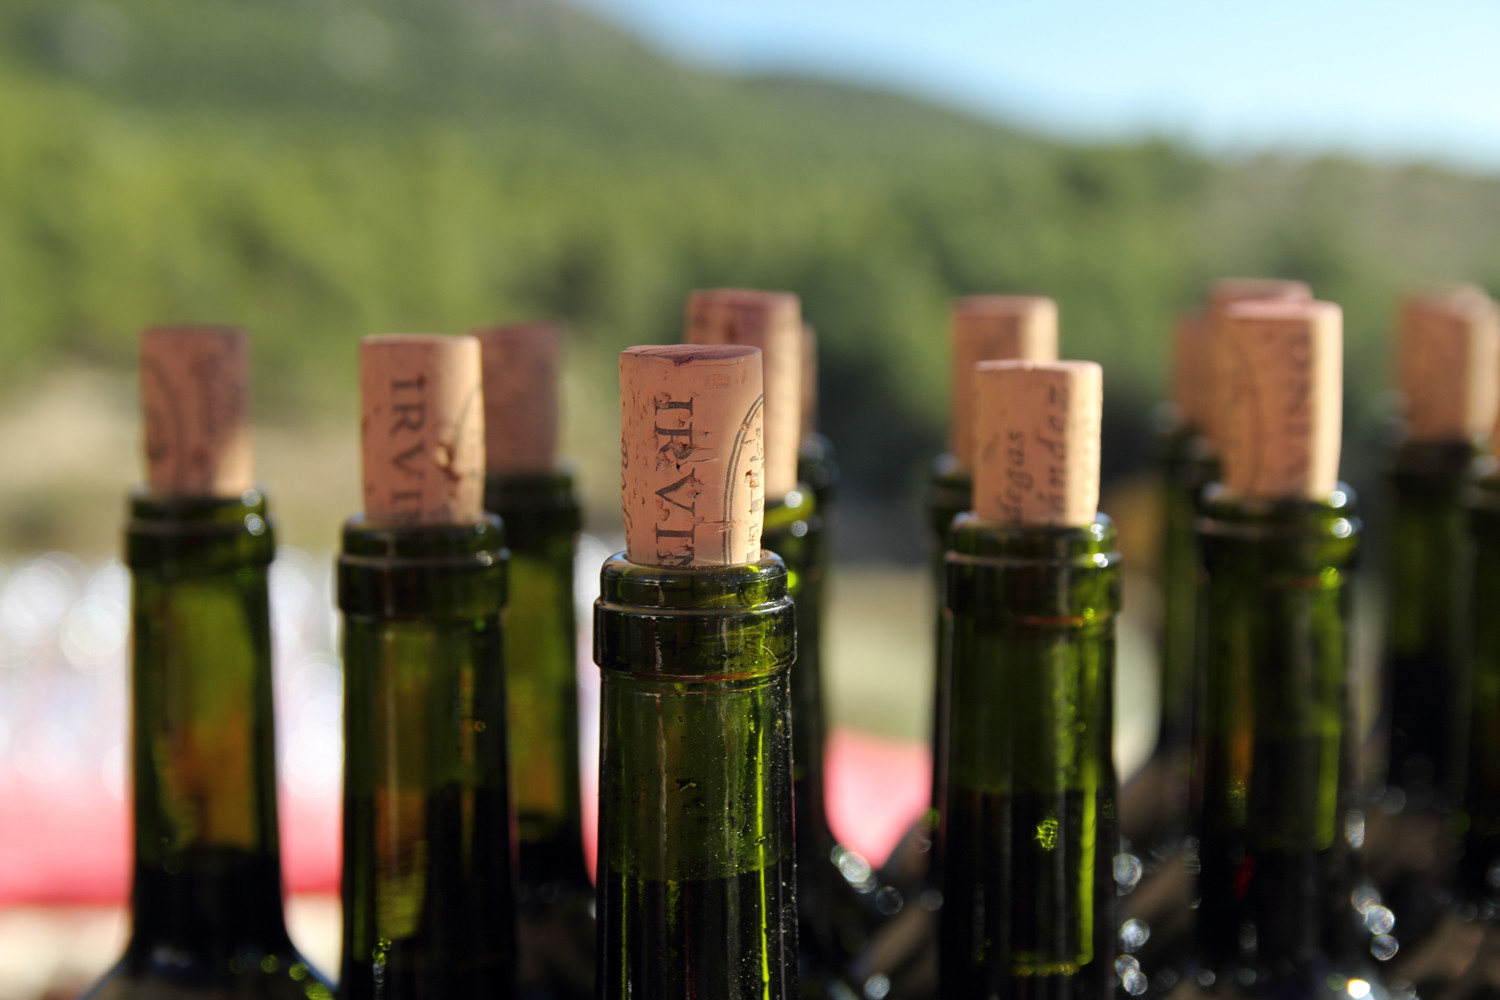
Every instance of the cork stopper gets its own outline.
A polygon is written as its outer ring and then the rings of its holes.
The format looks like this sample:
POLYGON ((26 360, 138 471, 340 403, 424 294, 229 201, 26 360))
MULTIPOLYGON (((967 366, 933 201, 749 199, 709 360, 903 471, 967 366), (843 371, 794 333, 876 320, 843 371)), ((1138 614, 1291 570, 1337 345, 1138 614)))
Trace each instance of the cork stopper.
POLYGON ((1037 296, 984 295, 956 299, 951 308, 951 412, 949 449, 961 469, 972 469, 974 465, 975 392, 974 369, 978 362, 992 360, 1029 360, 1043 362, 1055 361, 1057 356, 1057 307, 1053 299, 1037 296))
POLYGON ((149 490, 160 496, 237 498, 253 486, 253 459, 249 426, 248 401, 249 366, 248 339, 243 329, 209 326, 150 327, 143 332, 140 344, 140 384, 149 490))
POLYGON ((686 343, 698 345, 727 344, 759 348, 762 353, 765 396, 764 432, 765 436, 764 473, 765 497, 776 502, 797 488, 797 457, 801 443, 803 334, 799 298, 791 293, 738 289, 697 290, 689 295, 686 306, 686 343))
POLYGON ((1248 301, 1227 308, 1221 334, 1218 422, 1226 430, 1222 439, 1223 487, 1232 495, 1255 498, 1324 500, 1336 489, 1340 448, 1342 393, 1342 314, 1338 305, 1322 302, 1248 301))
POLYGON ((1092 524, 1098 512, 1102 410, 1102 368, 1092 361, 982 361, 975 369, 977 455, 974 476, 975 514, 985 521, 1039 526, 1076 527, 1092 524))
POLYGON ((556 467, 559 414, 558 393, 560 327, 550 323, 525 323, 495 327, 474 332, 481 345, 483 374, 484 430, 487 472, 500 474, 549 473, 556 467))
POLYGON ((1297 280, 1264 278, 1221 278, 1212 282, 1208 294, 1210 373, 1206 380, 1205 393, 1210 401, 1201 426, 1206 437, 1217 447, 1222 434, 1217 422, 1223 408, 1212 401, 1221 395, 1214 380, 1224 364, 1217 356, 1226 310, 1239 303, 1250 301, 1311 301, 1311 291, 1307 284, 1297 280))
POLYGON ((1207 426, 1213 398, 1211 385, 1212 363, 1210 347, 1212 343, 1208 315, 1200 310, 1179 316, 1175 331, 1172 376, 1172 399, 1177 407, 1184 426, 1201 431, 1207 426))
POLYGON ((765 499, 762 475, 764 435, 761 351, 750 346, 688 345, 630 347, 620 355, 622 451, 622 499, 628 560, 639 564, 677 567, 740 565, 759 559, 765 499))
POLYGON ((1410 440, 1438 442, 1482 439, 1490 434, 1500 402, 1500 315, 1488 294, 1473 286, 1451 286, 1408 297, 1402 304, 1398 350, 1399 383, 1406 398, 1408 433, 1410 440))
POLYGON ((818 432, 818 374, 817 335, 815 330, 810 324, 802 323, 801 400, 801 439, 818 432))
POLYGON ((474 337, 410 334, 365 337, 360 346, 363 487, 365 517, 379 523, 418 524, 462 524, 477 521, 482 511, 484 444, 480 344, 474 337))

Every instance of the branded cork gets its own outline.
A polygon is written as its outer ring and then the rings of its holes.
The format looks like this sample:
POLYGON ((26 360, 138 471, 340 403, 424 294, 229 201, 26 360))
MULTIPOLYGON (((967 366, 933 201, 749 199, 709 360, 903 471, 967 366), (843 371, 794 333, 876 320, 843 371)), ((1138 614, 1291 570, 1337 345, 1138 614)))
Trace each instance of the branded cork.
POLYGON ((974 511, 982 520, 1035 526, 1078 527, 1094 522, 1098 507, 1102 410, 1102 368, 1092 361, 983 361, 976 366, 975 390, 977 451, 974 472, 974 511))
POLYGON ((552 323, 520 323, 475 331, 482 351, 485 447, 487 472, 500 474, 552 472, 556 466, 559 416, 558 394, 560 327, 552 323))
POLYGON ((1336 489, 1340 448, 1342 393, 1342 314, 1339 306, 1324 302, 1248 301, 1227 308, 1221 330, 1218 421, 1224 429, 1221 445, 1224 489, 1232 495, 1266 499, 1324 500, 1336 489))
POLYGON ((1434 442, 1485 439, 1493 427, 1500 402, 1500 321, 1495 304, 1483 290, 1473 286, 1450 286, 1408 297, 1402 304, 1398 348, 1399 383, 1405 397, 1409 440, 1434 442))
POLYGON ((1185 426, 1200 431, 1207 426, 1212 405, 1211 375, 1212 369, 1210 348, 1211 340, 1208 317, 1204 312, 1196 311, 1179 316, 1175 330, 1172 375, 1172 399, 1185 426))
POLYGON ((762 356, 765 396, 765 457, 764 478, 765 496, 772 501, 779 500, 797 488, 797 459, 801 438, 803 377, 802 372, 803 345, 800 301, 795 294, 742 289, 716 289, 691 292, 686 303, 686 342, 694 345, 727 344, 760 348, 762 356))
POLYGON ((466 524, 480 519, 485 455, 480 343, 475 337, 409 334, 365 337, 360 346, 364 513, 373 522, 405 524, 466 524))
POLYGON ((975 364, 990 360, 1028 360, 1046 362, 1057 360, 1057 308, 1053 299, 1037 296, 985 295, 956 299, 952 305, 950 317, 951 343, 951 386, 950 451, 962 469, 972 469, 974 464, 975 391, 974 382, 975 364))
POLYGON ((805 322, 802 326, 801 401, 801 437, 805 438, 818 432, 818 364, 817 335, 815 329, 805 322))
MULTIPOLYGON (((1225 365, 1218 356, 1218 346, 1227 309, 1239 303, 1250 301, 1312 301, 1311 291, 1307 284, 1298 280, 1266 278, 1219 278, 1211 284, 1207 297, 1210 366, 1203 393, 1210 401, 1217 399, 1221 394, 1214 380, 1225 365)), ((1216 420, 1223 409, 1211 401, 1204 414, 1203 434, 1217 447, 1222 434, 1216 420)))
POLYGON ((253 463, 248 410, 249 359, 248 338, 242 329, 210 326, 152 327, 144 331, 140 343, 140 385, 149 489, 154 494, 164 496, 234 498, 253 487, 253 463))
POLYGON ((622 449, 622 499, 628 560, 645 565, 684 567, 746 564, 759 559, 765 500, 763 479, 764 409, 761 351, 744 345, 687 345, 630 347, 620 355, 622 449))

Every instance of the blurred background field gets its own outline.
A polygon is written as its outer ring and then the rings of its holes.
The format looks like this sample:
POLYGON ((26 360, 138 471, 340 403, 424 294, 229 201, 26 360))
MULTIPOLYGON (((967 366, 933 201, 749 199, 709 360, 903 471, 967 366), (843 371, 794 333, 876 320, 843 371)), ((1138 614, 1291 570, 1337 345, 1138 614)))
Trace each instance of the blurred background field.
MULTIPOLYGON (((110 796, 118 827, 89 833, 123 837, 124 656, 118 551, 125 496, 141 475, 133 363, 139 329, 154 322, 237 322, 252 331, 258 468, 301 576, 282 573, 283 602, 306 610, 308 644, 283 654, 277 681, 318 683, 334 647, 325 573, 341 519, 359 507, 355 343, 364 334, 399 331, 458 332, 498 321, 552 317, 568 323, 564 438, 590 505, 587 531, 604 541, 618 534, 616 354, 624 346, 680 339, 683 295, 694 287, 735 285, 795 290, 820 335, 822 422, 843 466, 827 681, 833 723, 912 745, 926 737, 931 681, 931 602, 922 501, 929 463, 945 446, 948 301, 956 295, 995 291, 1049 294, 1060 303, 1062 355, 1105 365, 1104 508, 1119 521, 1130 575, 1119 688, 1122 760, 1140 759, 1152 717, 1153 409, 1166 389, 1171 325, 1217 275, 1299 277, 1346 310, 1346 476, 1373 501, 1382 422, 1391 410, 1389 332, 1398 295, 1424 283, 1461 278, 1500 292, 1500 155, 1492 163, 1389 153, 1362 159, 1333 142, 1205 144, 1171 130, 1107 129, 1092 137, 1038 126, 1039 113, 1012 118, 790 67, 739 73, 649 41, 624 0, 367 0, 11 0, 0 6, 0 866, 21 825, 50 821, 7 805, 6 789, 86 780, 110 796)), ((115 907, 44 918, 34 893, 27 910, 1 909, 0 1000, 78 984, 110 957, 122 927, 115 907), (36 958, 47 926, 53 965, 36 958)), ((296 738, 298 720, 282 717, 283 757, 315 762, 336 715, 296 738)), ((1440 47, 1403 62, 1370 52, 1371 73, 1419 75, 1437 66, 1440 47)), ((325 941, 337 908, 303 900, 293 917, 325 941)), ((1080 18, 1118 18, 1121 39, 1133 38, 1130 7, 1073 2, 1080 18)), ((1181 41, 1206 48, 1221 40, 1210 18, 1181 41)), ((1254 80, 1258 64, 1240 54, 1221 69, 1254 80)), ((1053 38, 1056 59, 1076 58, 1064 38, 1053 38)), ((748 18, 751 4, 715 9, 748 18)))

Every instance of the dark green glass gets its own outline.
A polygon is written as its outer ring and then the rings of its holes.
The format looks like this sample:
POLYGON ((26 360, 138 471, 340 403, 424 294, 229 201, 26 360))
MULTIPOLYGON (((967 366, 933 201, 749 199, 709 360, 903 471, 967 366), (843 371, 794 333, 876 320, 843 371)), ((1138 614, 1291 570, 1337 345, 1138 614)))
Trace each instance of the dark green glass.
POLYGON ((1198 850, 1200 901, 1197 920, 1198 982, 1226 994, 1273 997, 1383 996, 1351 902, 1356 870, 1353 848, 1363 837, 1363 819, 1349 800, 1354 743, 1347 686, 1351 574, 1362 531, 1352 493, 1342 485, 1325 502, 1231 499, 1216 485, 1206 490, 1199 527, 1204 563, 1203 702, 1193 804, 1198 850))
POLYGON ((934 645, 934 689, 931 745, 932 753, 932 779, 929 810, 926 818, 927 832, 932 845, 928 860, 927 883, 935 885, 941 882, 940 850, 937 846, 936 836, 947 786, 947 759, 949 720, 949 644, 951 637, 946 621, 947 553, 951 548, 953 524, 956 518, 972 509, 972 472, 960 469, 953 455, 944 454, 935 462, 928 498, 929 527, 933 534, 935 559, 934 572, 937 611, 934 645))
POLYGON ((1178 421, 1163 432, 1160 451, 1161 517, 1160 577, 1161 627, 1159 640, 1158 729, 1152 756, 1121 790, 1121 828, 1125 837, 1142 857, 1161 859, 1176 850, 1186 824, 1190 760, 1199 561, 1196 522, 1198 502, 1204 488, 1218 477, 1218 465, 1203 435, 1178 421))
POLYGON ((837 492, 840 476, 832 443, 823 435, 815 432, 804 435, 799 450, 797 472, 799 482, 809 487, 813 495, 816 508, 827 519, 837 492))
POLYGON ((596 930, 593 915, 594 892, 585 863, 582 826, 573 566, 581 514, 571 474, 559 473, 491 475, 486 481, 485 507, 502 517, 509 551, 509 600, 504 637, 512 784, 518 823, 517 928, 520 953, 519 981, 527 997, 592 998, 596 930))
POLYGON ((1467 759, 1468 766, 1459 824, 1464 832, 1457 884, 1465 901, 1487 912, 1491 924, 1500 925, 1500 615, 1493 612, 1500 607, 1500 478, 1492 474, 1477 481, 1467 496, 1474 547, 1472 599, 1476 612, 1473 616, 1467 759))
POLYGON ((622 553, 604 563, 595 611, 594 659, 601 669, 598 997, 602 1000, 679 1000, 694 997, 734 1000, 791 1000, 796 997, 798 944, 792 784, 791 670, 797 639, 787 571, 779 558, 767 552, 757 564, 717 568, 664 568, 631 564, 622 553))
POLYGON ((295 951, 284 926, 277 815, 269 608, 266 578, 275 547, 263 498, 253 491, 236 500, 138 496, 132 500, 125 558, 132 575, 132 759, 134 822, 134 868, 131 901, 132 933, 120 963, 84 996, 97 999, 251 997, 330 1000, 328 984, 295 951))
POLYGON ((516 996, 516 950, 513 911, 513 816, 509 792, 502 616, 506 599, 506 554, 499 519, 490 515, 473 525, 380 525, 355 517, 346 523, 338 566, 338 603, 344 614, 345 684, 345 756, 343 858, 343 965, 339 991, 346 1000, 516 996))
POLYGON ((803 997, 821 997, 841 979, 850 961, 867 947, 867 910, 860 893, 874 893, 877 884, 866 861, 838 843, 827 822, 825 791, 825 736, 821 664, 825 540, 824 521, 810 488, 803 488, 766 507, 762 546, 781 557, 786 567, 788 593, 796 608, 798 659, 792 671, 793 766, 802 968, 800 983, 803 997), (846 872, 857 880, 858 886, 851 884, 846 872))
POLYGON ((1388 603, 1385 661, 1390 687, 1389 787, 1399 789, 1406 808, 1446 812, 1454 806, 1461 791, 1466 723, 1466 592, 1468 552, 1467 517, 1461 497, 1477 450, 1468 442, 1407 442, 1397 447, 1388 481, 1389 508, 1386 538, 1388 603))
POLYGON ((947 786, 939 831, 945 861, 939 950, 940 996, 947 1000, 987 1000, 992 997, 1100 999, 1111 994, 1114 980, 1114 858, 1118 852, 1112 734, 1115 621, 1120 606, 1121 580, 1113 526, 1104 515, 1083 529, 988 524, 970 513, 954 522, 947 559, 946 611, 951 640, 947 786))

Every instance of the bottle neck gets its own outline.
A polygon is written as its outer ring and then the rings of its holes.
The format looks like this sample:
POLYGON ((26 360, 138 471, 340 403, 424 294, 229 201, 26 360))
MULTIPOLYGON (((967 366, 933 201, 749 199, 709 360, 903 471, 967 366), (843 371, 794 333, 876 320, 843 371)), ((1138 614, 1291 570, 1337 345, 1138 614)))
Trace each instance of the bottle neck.
POLYGON ((340 994, 350 1000, 511 994, 516 973, 512 883, 512 826, 507 767, 507 729, 501 619, 506 597, 506 557, 498 519, 490 516, 476 525, 384 527, 355 518, 346 525, 338 569, 339 605, 345 616, 345 752, 343 874, 344 940, 340 994))
POLYGON ((1385 657, 1389 696, 1389 733, 1387 783, 1407 808, 1445 812, 1454 806, 1461 791, 1464 759, 1466 638, 1463 612, 1467 605, 1468 526, 1462 495, 1476 451, 1470 442, 1406 442, 1398 446, 1388 480, 1389 510, 1386 536, 1388 611, 1385 657))
MULTIPOLYGON (((1472 671, 1469 690, 1468 751, 1466 755, 1469 765, 1462 805, 1467 824, 1459 871, 1459 889, 1470 899, 1500 905, 1500 617, 1492 613, 1479 613, 1474 616, 1472 671)), ((1500 608, 1500 479, 1491 476, 1477 482, 1469 497, 1475 553, 1472 598, 1476 609, 1500 608)))
POLYGON ((825 761, 826 727, 822 697, 821 649, 823 576, 823 518, 810 489, 800 490, 766 504, 762 548, 778 555, 786 566, 788 594, 796 608, 797 638, 797 661, 792 674, 794 787, 798 857, 805 859, 804 868, 810 870, 814 859, 828 858, 835 842, 827 821, 825 791, 825 761))
MULTIPOLYGON (((934 689, 931 731, 932 775, 928 828, 935 833, 939 820, 946 779, 946 747, 948 691, 947 652, 948 635, 943 615, 945 590, 947 581, 946 559, 954 518, 972 509, 972 473, 959 468, 955 457, 947 453, 936 460, 931 475, 928 498, 928 520, 934 543, 934 575, 937 615, 934 645, 934 689)), ((930 866, 940 867, 939 846, 934 842, 930 866)))
POLYGON ((1341 485, 1328 501, 1265 502, 1224 498, 1215 486, 1207 492, 1199 537, 1205 565, 1203 699, 1193 816, 1201 865, 1198 931, 1203 960, 1213 975, 1234 975, 1239 982, 1317 982, 1361 965, 1350 906, 1352 880, 1351 842, 1362 842, 1363 818, 1346 808, 1352 761, 1346 683, 1350 581, 1361 529, 1351 492, 1341 485))
POLYGON ((720 568, 671 569, 630 564, 620 555, 605 563, 595 615, 595 658, 602 676, 599 841, 599 997, 702 996, 788 1000, 796 995, 797 935, 792 823, 790 666, 796 654, 794 616, 781 559, 766 553, 758 564, 720 568))
POLYGON ((275 956, 292 950, 284 927, 277 818, 270 634, 267 571, 275 549, 263 498, 249 492, 238 500, 137 497, 132 502, 126 544, 132 579, 132 757, 134 824, 131 954, 143 961, 225 970, 247 956, 275 956))
POLYGON ((947 782, 939 831, 944 863, 940 989, 944 997, 1006 995, 1018 977, 1088 982, 1088 995, 1102 995, 1113 973, 1114 937, 1115 777, 1111 753, 1115 624, 1122 589, 1114 531, 1107 517, 1080 529, 995 525, 968 515, 955 522, 947 558, 946 604, 951 634, 947 782))
POLYGON ((510 555, 510 597, 505 634, 505 658, 513 792, 518 822, 518 891, 522 907, 567 893, 592 893, 583 849, 573 565, 581 514, 570 474, 491 475, 486 482, 485 507, 502 518, 510 555))

